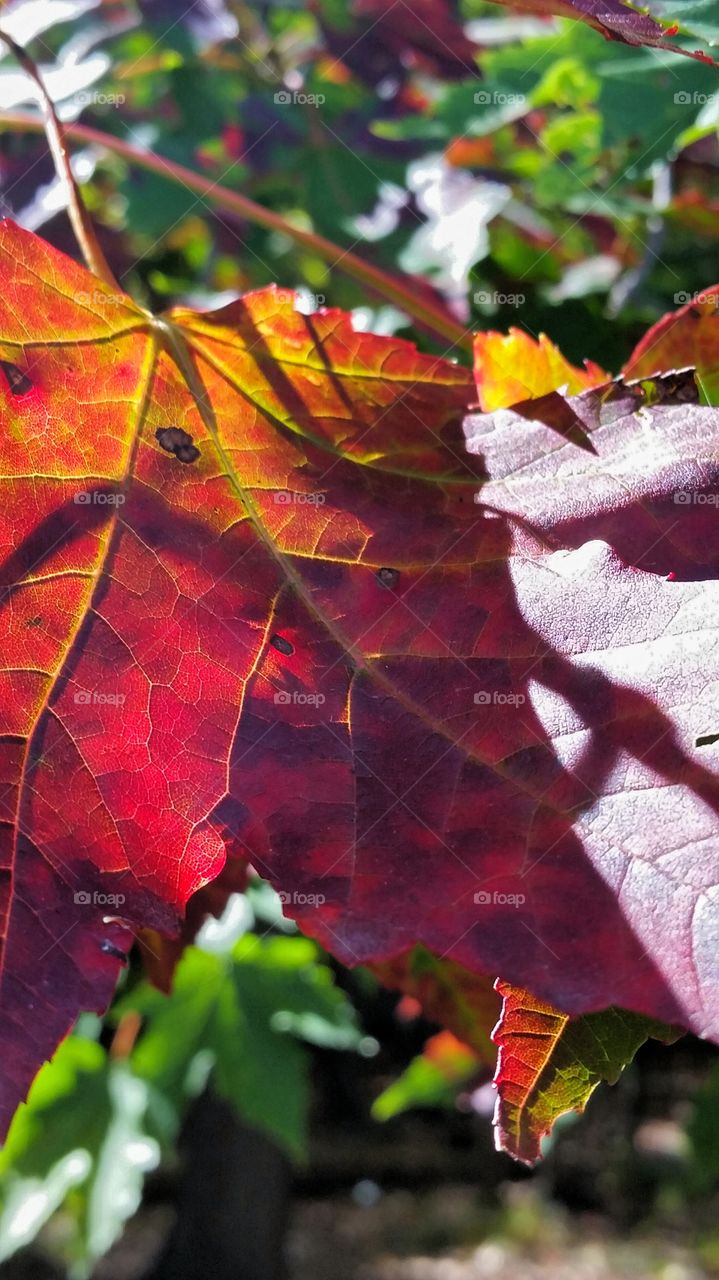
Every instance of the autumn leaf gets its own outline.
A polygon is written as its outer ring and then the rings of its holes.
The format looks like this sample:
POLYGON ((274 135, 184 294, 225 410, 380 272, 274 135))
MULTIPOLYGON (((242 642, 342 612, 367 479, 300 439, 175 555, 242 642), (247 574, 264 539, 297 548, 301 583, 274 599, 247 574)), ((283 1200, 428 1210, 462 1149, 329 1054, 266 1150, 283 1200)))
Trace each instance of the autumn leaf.
POLYGON ((541 1158, 541 1141, 565 1112, 582 1112, 599 1083, 614 1083, 649 1036, 669 1043, 682 1033, 664 1024, 618 1008, 572 1018, 527 991, 500 980, 495 983, 418 949, 372 970, 386 986, 398 988, 416 999, 427 1017, 448 1029, 428 1039, 423 1050, 373 1104, 373 1116, 384 1121, 413 1106, 453 1105, 459 1089, 480 1078, 483 1068, 496 1066, 493 1080, 497 1093, 494 1121, 496 1148, 529 1165, 541 1158))
POLYGON ((373 1104, 373 1115, 383 1121, 412 1106, 452 1104, 460 1088, 481 1076, 482 1068, 493 1067, 497 1097, 494 1120, 496 1148, 529 1165, 540 1159, 542 1138, 550 1133, 556 1120, 569 1111, 582 1112, 599 1083, 614 1083, 649 1036, 669 1043, 681 1032, 637 1014, 616 1008, 572 1018, 524 990, 501 980, 494 983, 419 948, 390 962, 370 966, 385 986, 397 988, 417 1000, 426 1017, 448 1029, 427 1040, 423 1051, 373 1104))
POLYGON ((616 1008, 571 1019, 522 990, 501 982, 496 985, 503 999, 503 1012, 495 1034, 499 1054, 495 1083, 499 1093, 494 1117, 497 1148, 530 1165, 540 1159, 540 1142, 560 1116, 571 1111, 582 1112, 599 1082, 615 1083, 642 1044, 651 1037, 668 1043, 677 1038, 676 1030, 640 1016, 616 1008))
POLYGON ((700 388, 708 403, 719 402, 719 284, 693 295, 678 295, 677 300, 684 299, 678 309, 665 315, 653 325, 640 341, 627 362, 623 371, 625 378, 634 379, 687 366, 696 367, 700 388))
MULTIPOLYGON (((708 576, 717 568, 711 498, 716 489, 715 412, 684 403, 645 404, 641 387, 609 386, 566 401, 538 402, 547 420, 531 417, 531 405, 467 420, 467 443, 491 477, 478 492, 483 536, 465 573, 444 574, 441 610, 438 587, 423 593, 400 574, 406 631, 410 601, 415 619, 432 615, 432 634, 414 632, 415 659, 387 658, 379 669, 406 693, 401 712, 384 691, 355 690, 351 724, 359 834, 325 880, 326 902, 301 917, 344 961, 375 960, 418 943, 477 973, 499 973, 572 1015, 614 1005, 718 1035, 713 962, 717 763, 713 660, 719 592, 708 576), (572 414, 591 438, 593 453, 559 439, 550 414, 572 414), (452 609, 447 591, 460 587, 452 609)), ((293 872, 286 804, 282 823, 267 824, 265 849, 289 890, 299 889, 304 879, 293 872)), ((277 760, 259 746, 247 766, 259 778, 277 775, 277 760)), ((312 847, 306 855, 304 884, 312 866, 320 884, 327 854, 312 847)), ((303 808, 310 830, 319 828, 327 811, 324 799, 303 808)), ((339 753, 323 773, 327 784, 343 757, 339 753)), ((284 769, 287 793, 296 774, 284 769)))
MULTIPOLYGON (((393 601, 394 566, 452 548, 458 535, 451 511, 470 511, 476 464, 453 447, 469 384, 464 370, 415 353, 409 344, 357 335, 338 312, 307 319, 294 311, 292 294, 267 289, 213 315, 178 312, 159 322, 31 235, 5 222, 0 229, 0 258, 5 286, 0 304, 3 490, 1 594, 4 662, 0 682, 3 747, 3 940, 0 1010, 6 1064, 0 1094, 5 1125, 33 1076, 81 1009, 105 1007, 135 930, 175 934, 187 899, 222 870, 226 850, 262 864, 261 842, 252 840, 252 826, 264 828, 270 797, 302 808, 304 791, 321 800, 327 763, 347 729, 348 688, 367 668, 360 639, 373 610, 380 619, 393 601), (284 778, 239 789, 245 746, 233 750, 239 719, 280 760, 292 761, 295 733, 304 742, 291 795, 283 795, 284 778), (364 596, 356 646, 340 618, 346 589, 364 596), (410 526, 388 527, 390 501, 406 511, 427 508, 410 526), (427 497, 436 491, 447 525, 441 531, 427 497)), ((328 870, 350 779, 341 765, 324 811, 328 870)), ((309 830, 301 817, 292 834, 298 871, 309 830)))
POLYGON ((465 371, 394 340, 355 333, 341 312, 299 315, 288 292, 264 290, 210 315, 178 309, 157 320, 31 235, 1 225, 0 368, 4 382, 2 510, 3 921, 0 1026, 8 1056, 1 1100, 5 1119, 80 1008, 103 1008, 135 932, 177 933, 186 900, 220 874, 226 856, 248 861, 279 890, 286 912, 344 962, 384 965, 418 946, 484 979, 499 974, 573 1016, 615 1006, 719 1036, 719 999, 714 974, 717 780, 716 659, 719 606, 714 529, 719 413, 685 401, 694 384, 671 379, 649 400, 642 386, 611 385, 567 399, 557 394, 461 421, 472 394, 465 371), (589 450, 557 434, 569 418, 592 443, 589 450))
POLYGON ((525 400, 538 398, 564 387, 569 394, 606 383, 610 376, 591 360, 586 360, 584 370, 572 365, 555 345, 542 333, 537 340, 514 326, 507 335, 492 331, 480 332, 475 337, 475 374, 481 408, 486 412, 511 406, 525 400))
POLYGON ((619 41, 632 46, 644 46, 666 49, 692 57, 700 61, 717 65, 709 55, 701 51, 690 51, 669 42, 667 37, 677 35, 678 24, 664 28, 649 15, 620 0, 493 0, 499 4, 506 5, 512 9, 539 15, 554 15, 584 22, 602 34, 606 39, 619 41))

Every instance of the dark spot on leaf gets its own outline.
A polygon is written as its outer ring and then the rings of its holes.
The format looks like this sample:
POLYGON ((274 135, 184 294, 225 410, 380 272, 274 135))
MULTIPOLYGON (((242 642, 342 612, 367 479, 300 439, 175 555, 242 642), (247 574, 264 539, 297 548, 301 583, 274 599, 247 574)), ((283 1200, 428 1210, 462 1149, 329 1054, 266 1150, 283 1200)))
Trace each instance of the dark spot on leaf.
POLYGON ((182 429, 175 427, 169 427, 156 430, 156 437, 161 447, 170 453, 174 453, 177 448, 192 442, 192 437, 182 429))
POLYGON ((33 385, 30 379, 15 365, 9 362, 0 361, 0 366, 2 369, 12 394, 16 396, 23 396, 31 390, 33 385))
POLYGON ((279 635, 273 634, 270 638, 269 643, 278 651, 284 655, 289 656, 294 655, 295 649, 291 642, 279 635))
POLYGON ((175 456, 181 463, 193 463, 200 457, 200 450, 194 445, 192 436, 181 428, 173 427, 168 427, 157 430, 155 434, 161 448, 175 456))
POLYGON ((377 571, 376 576, 377 580, 384 588, 392 590, 396 588, 399 582, 400 575, 398 570, 386 567, 382 567, 377 571))
POLYGON ((193 444, 181 446, 175 450, 175 456, 180 462, 188 464, 193 463, 200 455, 200 450, 193 444))
POLYGON ((711 745, 719 741, 719 733, 712 733, 714 734, 709 734, 698 737, 695 742, 695 746, 699 747, 711 745))
POLYGON ((34 628, 38 627, 42 625, 42 616, 38 615, 30 619, 25 623, 28 628, 34 628))
POLYGON ((109 940, 103 940, 100 944, 100 950, 104 953, 109 955, 119 960, 124 964, 127 962, 127 956, 121 949, 117 947, 109 940))

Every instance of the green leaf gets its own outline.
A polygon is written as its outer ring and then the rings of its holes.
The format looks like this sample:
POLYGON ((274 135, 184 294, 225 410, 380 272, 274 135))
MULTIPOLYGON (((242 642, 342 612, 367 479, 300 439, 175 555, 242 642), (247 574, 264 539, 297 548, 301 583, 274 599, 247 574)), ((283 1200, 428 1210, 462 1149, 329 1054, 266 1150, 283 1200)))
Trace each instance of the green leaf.
POLYGON ((533 105, 553 105, 573 108, 580 110, 595 103, 601 91, 601 82, 582 61, 572 57, 557 59, 547 71, 533 95, 533 105))
POLYGON ((121 1004, 120 1011, 133 1007, 146 1017, 146 1028, 133 1056, 133 1069, 172 1105, 177 1123, 188 1098, 200 1091, 211 1073, 214 1088, 233 1105, 246 1121, 268 1133, 296 1158, 304 1151, 308 1098, 307 1055, 300 1041, 337 1049, 356 1048, 362 1040, 350 1004, 334 984, 330 968, 320 960, 317 946, 302 937, 259 938, 248 934, 240 939, 228 955, 209 954, 196 947, 187 948, 177 970, 173 990, 168 997, 144 984, 121 1004))
POLYGON ((67 1039, 37 1076, 25 1105, 17 1113, 0 1156, 0 1260, 4 1260, 30 1242, 64 1203, 69 1228, 62 1246, 75 1278, 89 1275, 96 1260, 107 1251, 139 1204, 145 1172, 157 1165, 160 1149, 146 1131, 145 1120, 149 1097, 146 1083, 132 1077, 125 1064, 111 1062, 98 1044, 73 1036, 67 1039))

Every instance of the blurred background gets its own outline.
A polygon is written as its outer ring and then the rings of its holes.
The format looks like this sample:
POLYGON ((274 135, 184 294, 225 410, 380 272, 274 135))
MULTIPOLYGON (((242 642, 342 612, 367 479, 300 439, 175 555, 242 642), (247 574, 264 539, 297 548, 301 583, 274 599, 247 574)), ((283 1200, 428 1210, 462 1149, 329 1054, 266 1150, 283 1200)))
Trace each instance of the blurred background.
MULTIPOLYGON (((73 139, 73 165, 112 269, 126 290, 148 308, 221 306, 239 293, 274 283, 297 290, 302 310, 335 305, 351 311, 357 328, 412 338, 420 347, 468 363, 468 349, 413 321, 393 295, 398 279, 457 328, 545 331, 575 364, 587 357, 616 373, 650 323, 719 280, 719 76, 715 69, 675 55, 611 44, 577 22, 522 16, 483 0, 194 0, 11 0, 0 6, 0 24, 34 55, 73 139), (373 292, 351 268, 348 250, 383 271, 386 286, 373 292), (233 192, 280 216, 272 227, 232 206, 233 192), (148 152, 203 176, 210 189, 199 194, 177 170, 148 161, 148 152)), ((537 1170, 528 1170, 493 1150, 491 1072, 468 1047, 426 1019, 415 995, 394 993, 366 970, 347 971, 298 934, 269 887, 253 877, 206 922, 179 962, 171 995, 150 986, 152 947, 136 954, 105 1020, 87 1014, 39 1078, 0 1155, 0 1278, 13 1280, 349 1280, 694 1280, 719 1274, 719 1051, 688 1036, 667 1049, 649 1041, 615 1087, 597 1090, 584 1116, 561 1120, 537 1170)), ((0 211, 77 257, 28 80, 0 53, 0 211)), ((654 12, 681 21, 688 47, 719 38, 719 0, 655 1, 654 12)))

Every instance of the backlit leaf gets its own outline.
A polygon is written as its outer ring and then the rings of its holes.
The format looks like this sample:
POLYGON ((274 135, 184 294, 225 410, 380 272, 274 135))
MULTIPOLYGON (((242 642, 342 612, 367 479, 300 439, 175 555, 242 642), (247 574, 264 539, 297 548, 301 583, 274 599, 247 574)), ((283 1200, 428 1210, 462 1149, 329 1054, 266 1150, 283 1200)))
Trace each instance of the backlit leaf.
POLYGON ((497 974, 574 1016, 616 1006, 718 1038, 716 854, 719 608, 716 527, 718 411, 698 406, 692 374, 631 386, 611 384, 567 398, 556 393, 461 420, 474 394, 465 371, 393 339, 357 334, 339 311, 299 316, 290 295, 270 288, 205 316, 180 308, 158 321, 32 236, 4 223, 0 232, 0 389, 3 395, 0 533, 3 932, 0 1029, 8 1053, 1 1097, 6 1118, 79 1009, 106 1005, 124 953, 139 930, 176 934, 186 900, 220 873, 226 854, 249 861, 279 892, 284 911, 346 963, 393 964, 418 946, 484 980, 497 974))
POLYGON ((700 388, 707 403, 719 403, 719 284, 694 295, 678 294, 675 301, 683 303, 677 310, 662 317, 643 337, 628 360, 623 372, 625 377, 633 379, 690 365, 696 367, 700 388))
POLYGON ((569 362, 544 333, 536 340, 518 328, 512 328, 507 335, 491 331, 481 332, 475 336, 475 369, 480 407, 486 412, 511 406, 525 400, 539 398, 564 386, 570 395, 606 382, 609 376, 591 361, 586 360, 584 369, 578 369, 569 362))
MULTIPOLYGON (((227 847, 262 870, 271 809, 293 843, 292 876, 302 868, 301 842, 313 839, 302 812, 305 792, 325 804, 323 867, 307 869, 312 880, 330 869, 351 810, 347 707, 350 688, 371 676, 370 652, 386 629, 399 575, 455 545, 454 509, 472 530, 475 463, 456 447, 470 383, 464 370, 416 353, 408 344, 357 335, 339 312, 307 318, 294 311, 292 295, 269 289, 210 316, 181 311, 160 324, 37 239, 5 222, 0 233, 0 265, 6 285, 0 305, 2 444, 0 732, 2 736, 2 964, 0 1018, 11 1039, 0 1093, 6 1123, 37 1068, 83 1008, 102 1009, 110 997, 123 956, 139 929, 175 934, 187 898, 221 872, 227 847), (299 770, 295 782, 262 774, 270 757, 299 770), (241 720, 253 745, 237 738, 241 720), (359 611, 341 619, 350 599, 359 611)), ((274 881, 284 887, 283 854, 274 881)))
POLYGON ((570 1111, 582 1111, 599 1082, 615 1083, 642 1043, 650 1036, 668 1042, 678 1037, 674 1029, 616 1008, 571 1019, 521 989, 499 982, 498 989, 503 998, 503 1012, 495 1034, 500 1053, 495 1081, 498 1091, 495 1119, 497 1147, 531 1165, 540 1157, 540 1142, 560 1115, 570 1111))

